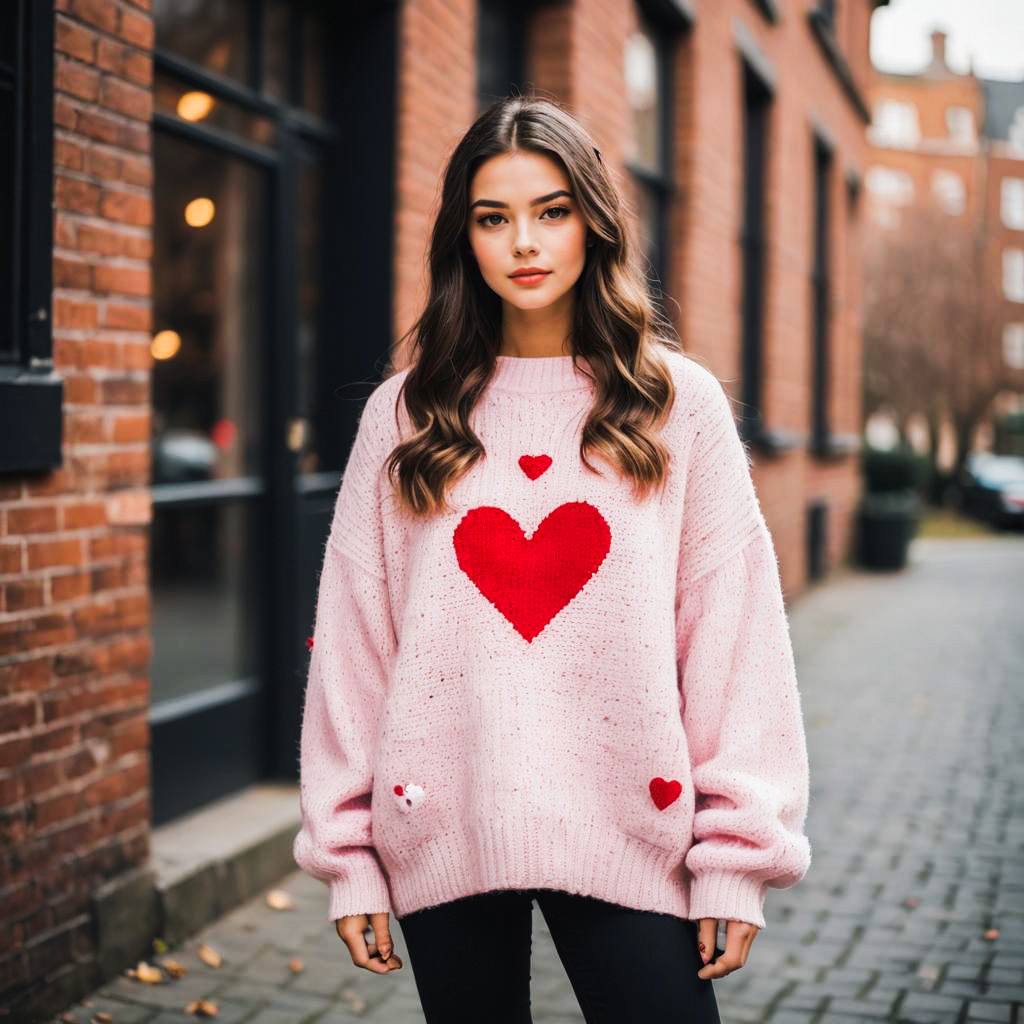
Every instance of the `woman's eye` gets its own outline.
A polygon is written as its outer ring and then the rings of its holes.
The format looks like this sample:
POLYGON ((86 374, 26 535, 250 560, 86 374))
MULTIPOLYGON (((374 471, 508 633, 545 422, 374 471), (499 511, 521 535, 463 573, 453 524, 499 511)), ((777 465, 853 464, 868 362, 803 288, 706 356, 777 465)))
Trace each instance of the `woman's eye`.
MULTIPOLYGON (((548 219, 558 220, 565 219, 571 212, 569 208, 565 206, 555 206, 544 211, 545 214, 556 213, 564 214, 565 216, 552 217, 548 219)), ((477 223, 484 227, 497 226, 490 221, 493 218, 503 219, 502 215, 494 213, 481 216, 477 219, 477 223)))

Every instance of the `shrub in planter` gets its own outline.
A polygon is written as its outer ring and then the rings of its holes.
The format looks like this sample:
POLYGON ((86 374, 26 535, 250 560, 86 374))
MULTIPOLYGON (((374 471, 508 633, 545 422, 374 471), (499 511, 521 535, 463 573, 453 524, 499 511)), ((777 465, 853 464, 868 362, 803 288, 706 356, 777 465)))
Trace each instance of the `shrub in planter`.
POLYGON ((909 447, 901 447, 888 450, 864 446, 861 455, 861 468, 867 492, 885 492, 905 490, 919 491, 927 485, 930 472, 928 458, 909 447))
POLYGON ((905 566, 910 542, 917 530, 922 504, 918 491, 927 484, 929 476, 928 460, 907 447, 889 451, 867 448, 862 453, 862 467, 866 488, 857 509, 859 561, 868 568, 897 569, 905 566))
POLYGON ((905 566, 910 542, 916 532, 920 516, 921 500, 914 491, 866 492, 858 505, 859 555, 861 564, 870 568, 897 569, 905 566))

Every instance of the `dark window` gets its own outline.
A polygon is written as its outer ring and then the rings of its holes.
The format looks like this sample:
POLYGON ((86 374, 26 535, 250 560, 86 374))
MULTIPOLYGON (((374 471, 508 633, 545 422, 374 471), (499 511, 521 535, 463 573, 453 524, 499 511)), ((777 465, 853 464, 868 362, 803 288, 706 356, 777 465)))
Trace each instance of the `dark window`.
POLYGON ((62 382, 53 374, 52 349, 53 38, 54 5, 32 0, 10 0, 0 5, 0 267, 0 472, 21 472, 50 469, 61 464, 62 382))
POLYGON ((482 110, 493 102, 510 94, 525 92, 526 64, 526 35, 532 3, 513 3, 508 0, 479 0, 477 8, 477 81, 478 109, 482 110))
POLYGON ((763 432, 763 343, 765 272, 765 202, 766 154, 771 95, 760 77, 744 61, 743 66, 744 91, 743 122, 743 216, 741 235, 742 265, 742 411, 740 427, 745 438, 756 438, 763 432))
POLYGON ((830 189, 832 166, 832 153, 830 148, 821 138, 816 136, 814 146, 813 227, 812 306, 812 421, 811 425, 812 447, 823 452, 827 447, 830 432, 828 414, 829 395, 828 382, 829 373, 830 295, 830 189))
POLYGON ((327 6, 320 0, 213 0, 200 5, 179 0, 155 0, 154 9, 156 36, 164 61, 180 58, 194 74, 203 73, 246 90, 249 101, 252 92, 318 115, 324 114, 325 46, 322 17, 327 6))
POLYGON ((662 286, 667 277, 668 221, 673 182, 670 121, 671 115, 671 34, 638 8, 638 27, 625 41, 624 66, 627 101, 631 115, 630 147, 626 157, 626 165, 634 178, 641 254, 645 261, 652 298, 663 305, 662 286))
MULTIPOLYGON (((357 287, 371 309, 391 308, 373 293, 383 265, 373 242, 356 250, 345 242, 370 235, 344 197, 369 176, 353 169, 361 158, 339 148, 339 116, 378 120, 394 99, 369 72, 390 36, 372 53, 373 11, 364 22, 345 16, 346 37, 334 6, 314 0, 218 0, 198 5, 190 0, 157 0, 154 63, 153 326, 150 586, 152 601, 151 707, 154 821, 160 822, 273 771, 292 772, 300 694, 293 682, 305 656, 317 556, 322 554, 322 509, 331 510, 350 436, 354 389, 338 394, 342 379, 364 380, 378 350, 363 337, 346 345, 357 287), (326 44, 344 47, 357 38, 365 59, 345 48, 326 69, 321 58, 326 44), (360 79, 371 99, 353 98, 360 79), (347 267, 346 253, 371 267, 347 267), (327 248, 335 249, 328 277, 327 248)), ((357 148, 388 169, 387 153, 373 141, 357 148)), ((391 190, 387 173, 367 185, 376 200, 391 190)))

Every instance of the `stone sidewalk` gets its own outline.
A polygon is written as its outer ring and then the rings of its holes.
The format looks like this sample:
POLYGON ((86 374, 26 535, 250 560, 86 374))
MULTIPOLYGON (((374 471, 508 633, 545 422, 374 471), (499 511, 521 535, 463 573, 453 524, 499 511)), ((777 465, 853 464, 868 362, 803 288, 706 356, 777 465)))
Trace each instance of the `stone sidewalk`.
MULTIPOLYGON (((916 540, 905 572, 879 575, 847 570, 795 600, 790 615, 811 758, 812 790, 808 826, 814 862, 804 881, 789 891, 768 890, 765 930, 756 938, 746 967, 714 983, 724 1023, 845 1024, 891 1021, 909 1024, 1024 1023, 1024 758, 1024 537, 916 540)), ((422 1022, 410 966, 384 977, 354 968, 331 926, 323 921, 325 889, 298 871, 280 883, 295 898, 296 909, 279 912, 258 898, 213 924, 173 954, 189 971, 178 981, 151 987, 122 976, 65 1016, 69 1021, 111 1020, 116 1024, 181 1022, 185 1003, 202 997, 216 1001, 222 1024, 331 1024, 361 1020, 391 1024, 422 1022), (226 958, 219 970, 205 967, 194 952, 205 941, 226 958), (288 965, 295 956, 304 968, 295 974, 288 965)), ((577 1024, 583 1019, 536 907, 532 998, 537 1024, 577 1024)), ((391 917, 398 955, 405 954, 400 925, 391 917)))

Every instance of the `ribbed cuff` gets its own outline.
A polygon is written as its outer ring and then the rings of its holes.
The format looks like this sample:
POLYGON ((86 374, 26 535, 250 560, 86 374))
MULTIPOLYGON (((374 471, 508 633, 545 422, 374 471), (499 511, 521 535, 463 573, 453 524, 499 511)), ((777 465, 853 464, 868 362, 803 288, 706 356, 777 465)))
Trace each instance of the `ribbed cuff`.
POLYGON ((349 915, 391 912, 392 906, 387 882, 373 851, 367 850, 364 855, 353 856, 351 863, 346 865, 345 876, 333 879, 328 885, 329 898, 327 919, 332 922, 349 915))
POLYGON ((688 917, 693 920, 704 918, 744 921, 763 929, 765 925, 763 910, 765 891, 764 883, 748 874, 731 872, 711 872, 697 874, 693 879, 690 889, 688 917))

